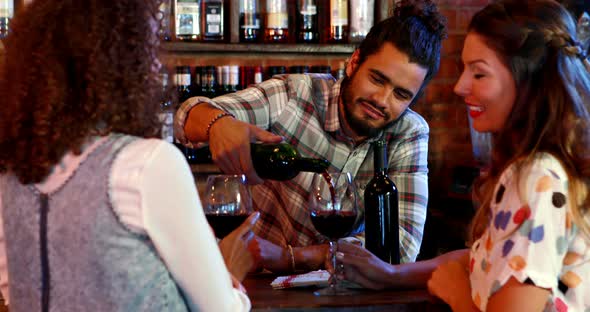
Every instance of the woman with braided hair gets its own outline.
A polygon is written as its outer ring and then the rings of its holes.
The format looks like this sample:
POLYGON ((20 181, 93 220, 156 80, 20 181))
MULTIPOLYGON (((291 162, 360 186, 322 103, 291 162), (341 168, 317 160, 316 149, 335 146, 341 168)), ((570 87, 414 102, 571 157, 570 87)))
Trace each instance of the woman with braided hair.
POLYGON ((475 130, 493 134, 493 153, 489 173, 480 177, 474 189, 481 204, 472 225, 472 241, 470 250, 458 250, 427 261, 392 266, 385 264, 363 249, 349 244, 339 244, 338 258, 344 265, 344 277, 368 287, 379 288, 387 287, 428 286, 429 290, 449 304, 454 311, 590 311, 590 198, 588 190, 590 182, 590 69, 576 37, 574 20, 560 4, 552 0, 506 0, 493 2, 474 15, 468 30, 462 55, 464 69, 454 91, 465 100, 475 130))

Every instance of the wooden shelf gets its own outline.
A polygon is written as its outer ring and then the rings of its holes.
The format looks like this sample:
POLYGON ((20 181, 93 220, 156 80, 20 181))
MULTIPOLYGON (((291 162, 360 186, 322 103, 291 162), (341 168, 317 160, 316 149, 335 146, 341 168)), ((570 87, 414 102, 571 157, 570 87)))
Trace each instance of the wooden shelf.
POLYGON ((198 54, 208 54, 213 53, 217 54, 230 53, 234 54, 236 53, 287 54, 310 54, 333 55, 349 55, 353 53, 356 47, 356 44, 272 44, 250 43, 213 43, 191 42, 166 42, 162 45, 166 51, 175 54, 183 53, 198 54))

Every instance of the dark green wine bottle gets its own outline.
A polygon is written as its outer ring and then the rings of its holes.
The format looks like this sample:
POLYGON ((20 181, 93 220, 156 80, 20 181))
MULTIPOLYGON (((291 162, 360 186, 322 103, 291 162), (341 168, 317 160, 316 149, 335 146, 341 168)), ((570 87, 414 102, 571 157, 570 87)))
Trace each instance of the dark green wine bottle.
MULTIPOLYGON (((299 153, 292 145, 285 143, 274 144, 262 143, 251 143, 251 153, 254 169, 260 178, 265 179, 284 181, 292 179, 301 172, 313 172, 322 173, 327 171, 330 165, 328 160, 321 158, 308 158, 302 157, 299 153)), ((208 145, 201 148, 189 151, 187 154, 187 161, 192 164, 207 163, 211 163, 212 160, 208 145)))
POLYGON ((374 163, 374 177, 367 185, 364 192, 365 212, 365 247, 383 261, 393 264, 400 264, 399 232, 398 190, 394 182, 387 176, 388 169, 386 147, 385 141, 377 141, 373 143, 374 163))

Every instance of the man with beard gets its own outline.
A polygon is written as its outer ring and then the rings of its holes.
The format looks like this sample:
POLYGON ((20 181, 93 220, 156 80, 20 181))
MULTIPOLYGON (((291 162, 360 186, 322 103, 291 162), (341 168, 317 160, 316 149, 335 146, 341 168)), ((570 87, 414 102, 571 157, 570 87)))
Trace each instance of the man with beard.
POLYGON ((352 173, 361 197, 365 186, 373 176, 373 154, 371 142, 385 140, 388 147, 389 176, 396 183, 399 193, 399 225, 402 262, 414 261, 420 249, 428 199, 427 174, 427 155, 429 128, 424 119, 409 108, 438 70, 441 44, 446 35, 444 19, 430 0, 399 1, 392 16, 376 24, 350 58, 346 67, 346 77, 336 82, 331 75, 312 74, 279 75, 250 88, 210 100, 202 97, 192 98, 183 103, 175 117, 175 136, 185 145, 208 141, 214 161, 224 173, 244 173, 251 183, 254 206, 261 214, 255 229, 257 246, 251 249, 258 252, 263 266, 272 271, 312 270, 320 268, 324 263, 327 247, 321 236, 312 225, 307 207, 311 178, 311 174, 301 173, 290 181, 283 182, 260 179, 254 171, 250 154, 250 142, 278 143, 284 140, 294 146, 304 157, 325 158, 332 164, 330 171, 347 171, 352 173))

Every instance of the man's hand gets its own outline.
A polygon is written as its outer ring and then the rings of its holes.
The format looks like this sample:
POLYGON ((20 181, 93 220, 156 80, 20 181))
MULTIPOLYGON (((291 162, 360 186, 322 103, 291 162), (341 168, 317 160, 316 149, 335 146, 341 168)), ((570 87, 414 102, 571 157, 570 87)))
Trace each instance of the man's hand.
POLYGON ((245 174, 250 184, 261 184, 263 181, 256 173, 253 167, 250 151, 250 142, 279 143, 282 141, 282 137, 261 129, 255 126, 235 119, 231 117, 224 117, 215 122, 211 127, 209 133, 209 145, 213 161, 224 173, 231 174, 245 174))
POLYGON ((250 272, 255 265, 256 257, 249 252, 248 247, 254 236, 253 232, 251 230, 258 219, 260 214, 259 212, 255 212, 246 219, 243 224, 220 241, 219 247, 229 272, 239 281, 242 281, 247 273, 250 272))

